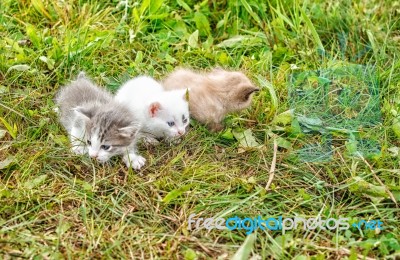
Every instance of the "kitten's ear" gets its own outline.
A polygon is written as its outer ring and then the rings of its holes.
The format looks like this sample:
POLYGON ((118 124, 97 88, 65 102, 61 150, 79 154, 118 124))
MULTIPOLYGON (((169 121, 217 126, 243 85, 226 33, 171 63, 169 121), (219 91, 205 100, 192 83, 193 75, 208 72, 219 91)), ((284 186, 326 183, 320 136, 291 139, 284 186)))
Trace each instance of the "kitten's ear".
POLYGON ((84 71, 80 71, 77 77, 77 79, 86 79, 87 77, 86 78, 86 73, 84 71))
POLYGON ((241 98, 243 101, 247 101, 250 97, 252 93, 259 91, 260 89, 256 87, 251 85, 252 86, 247 86, 244 88, 242 90, 240 94, 241 98))
POLYGON ((85 120, 89 120, 93 117, 95 113, 95 109, 91 108, 89 108, 78 106, 73 109, 76 115, 76 116, 80 117, 80 118, 85 120))
POLYGON ((154 102, 150 104, 149 109, 149 113, 151 117, 155 117, 158 112, 161 108, 161 104, 158 102, 154 102))
POLYGON ((139 129, 137 125, 131 125, 126 127, 120 128, 118 130, 119 134, 124 137, 131 138, 137 133, 139 129))

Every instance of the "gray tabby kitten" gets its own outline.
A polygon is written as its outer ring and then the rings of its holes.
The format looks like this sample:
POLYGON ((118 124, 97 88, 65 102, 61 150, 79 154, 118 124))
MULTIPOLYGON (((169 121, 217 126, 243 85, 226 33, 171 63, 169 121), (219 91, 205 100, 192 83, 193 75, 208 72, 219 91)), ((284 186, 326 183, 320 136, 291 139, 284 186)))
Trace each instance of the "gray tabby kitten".
POLYGON ((114 100, 113 96, 105 90, 100 88, 93 83, 81 72, 76 80, 65 86, 59 91, 56 97, 56 102, 59 107, 60 113, 60 121, 69 134, 73 152, 79 154, 84 154, 88 153, 90 157, 94 158, 101 162, 105 162, 115 155, 125 154, 122 158, 129 168, 130 165, 135 169, 140 169, 145 163, 145 159, 136 153, 136 136, 140 127, 135 119, 135 117, 126 106, 114 100))

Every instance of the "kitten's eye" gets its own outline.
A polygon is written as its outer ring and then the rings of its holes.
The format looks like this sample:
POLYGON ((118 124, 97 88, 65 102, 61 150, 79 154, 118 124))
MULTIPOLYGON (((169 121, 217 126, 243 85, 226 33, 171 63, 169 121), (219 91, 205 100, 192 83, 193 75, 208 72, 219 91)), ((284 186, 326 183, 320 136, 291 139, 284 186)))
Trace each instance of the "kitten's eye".
POLYGON ((166 123, 169 124, 167 125, 171 127, 175 125, 175 122, 171 121, 166 123))
POLYGON ((182 121, 184 124, 187 123, 187 117, 186 119, 184 115, 182 115, 182 121))
POLYGON ((110 150, 111 146, 109 145, 101 145, 100 148, 106 151, 110 150))
POLYGON ((91 145, 91 141, 89 140, 87 140, 87 144, 90 145, 91 145))

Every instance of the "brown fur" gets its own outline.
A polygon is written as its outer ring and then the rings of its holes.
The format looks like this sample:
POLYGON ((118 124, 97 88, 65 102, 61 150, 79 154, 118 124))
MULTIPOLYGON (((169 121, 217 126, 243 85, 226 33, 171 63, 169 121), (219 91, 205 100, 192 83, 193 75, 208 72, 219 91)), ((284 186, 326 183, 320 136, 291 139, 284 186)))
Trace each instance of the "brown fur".
POLYGON ((220 131, 223 127, 221 123, 227 113, 238 111, 247 108, 251 103, 253 93, 259 90, 242 72, 236 71, 228 71, 221 69, 215 69, 207 73, 196 72, 188 69, 177 69, 165 78, 162 83, 163 87, 168 90, 189 88, 189 107, 191 116, 200 122, 206 124, 212 131, 220 131))

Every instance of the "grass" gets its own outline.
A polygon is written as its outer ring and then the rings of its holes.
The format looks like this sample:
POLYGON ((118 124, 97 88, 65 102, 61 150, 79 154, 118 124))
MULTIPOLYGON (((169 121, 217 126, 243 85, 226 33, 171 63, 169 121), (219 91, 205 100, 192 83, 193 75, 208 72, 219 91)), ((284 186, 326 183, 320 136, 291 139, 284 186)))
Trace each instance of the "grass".
POLYGON ((301 1, 291 0, 257 1, 253 0, 219 1, 100 1, 86 0, 56 1, 44 0, 21 1, 3 0, 1 4, 0 33, 0 256, 7 259, 16 257, 41 259, 71 258, 220 259, 232 258, 239 259, 358 259, 383 258, 394 259, 400 257, 399 209, 397 205, 400 195, 399 125, 396 121, 400 114, 399 80, 399 2, 389 1, 301 1), (217 66, 245 71, 253 81, 263 88, 248 110, 226 117, 227 132, 211 133, 195 122, 182 143, 176 146, 140 147, 148 162, 140 174, 126 168, 120 158, 115 158, 110 165, 100 165, 88 158, 71 155, 67 138, 54 113, 53 97, 58 88, 75 77, 83 69, 100 84, 114 91, 128 78, 143 74, 161 78, 178 66, 188 66, 199 69, 208 69, 217 66), (380 152, 369 157, 351 156, 357 153, 357 143, 344 132, 334 132, 332 143, 334 150, 332 160, 325 162, 304 162, 293 156, 292 151, 319 137, 299 134, 295 119, 289 117, 288 77, 292 72, 330 68, 338 65, 345 66, 351 64, 374 66, 379 76, 382 122, 372 129, 361 129, 359 134, 380 142, 380 152), (384 230, 368 230, 351 227, 347 230, 329 230, 257 231, 248 237, 243 230, 187 230, 189 215, 193 213, 199 217, 268 216, 337 218, 348 217, 351 221, 380 219, 384 224, 384 230), (262 147, 248 148, 240 146, 241 131, 246 129, 262 147), (273 143, 278 143, 274 175, 270 188, 266 189, 274 154, 273 143))

